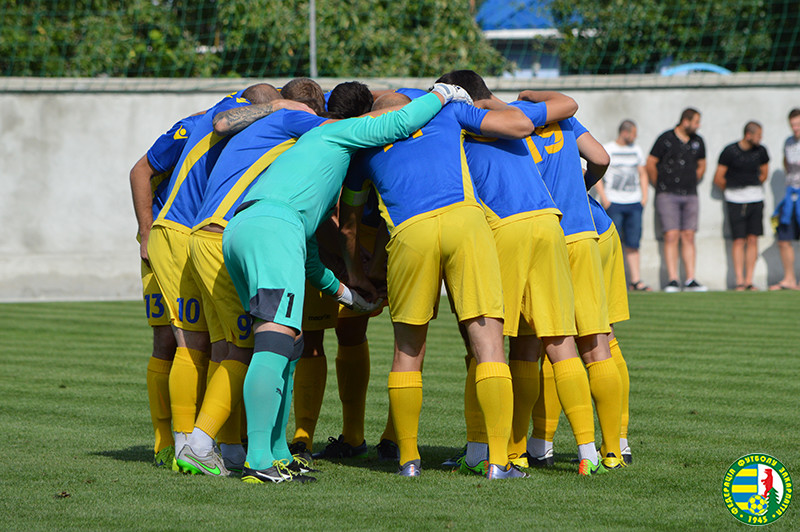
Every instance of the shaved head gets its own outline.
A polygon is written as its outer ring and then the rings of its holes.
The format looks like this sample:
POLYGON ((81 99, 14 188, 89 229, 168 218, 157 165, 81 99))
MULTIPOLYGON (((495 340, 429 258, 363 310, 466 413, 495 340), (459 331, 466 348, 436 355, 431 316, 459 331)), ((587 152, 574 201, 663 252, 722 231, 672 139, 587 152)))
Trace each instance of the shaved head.
POLYGON ((408 104, 411 100, 409 97, 401 93, 393 92, 391 93, 387 93, 379 97, 374 103, 372 107, 373 111, 384 109, 390 107, 400 106, 408 104))
POLYGON ((267 103, 275 99, 280 99, 282 97, 275 87, 266 83, 260 83, 248 87, 241 95, 253 104, 258 104, 267 103))

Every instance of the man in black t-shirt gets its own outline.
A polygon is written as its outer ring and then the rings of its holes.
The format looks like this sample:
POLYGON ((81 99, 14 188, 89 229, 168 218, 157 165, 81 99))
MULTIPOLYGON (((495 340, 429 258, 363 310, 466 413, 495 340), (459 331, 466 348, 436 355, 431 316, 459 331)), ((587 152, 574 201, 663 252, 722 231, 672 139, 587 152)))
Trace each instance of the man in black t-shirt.
POLYGON ((647 160, 646 168, 650 182, 656 188, 655 209, 662 227, 664 244, 664 256, 669 280, 663 291, 676 292, 681 290, 678 268, 679 262, 679 244, 686 274, 686 279, 682 289, 689 291, 707 291, 706 287, 695 281, 695 264, 696 258, 695 235, 698 228, 698 210, 697 183, 702 179, 706 166, 704 141, 696 132, 700 126, 700 114, 696 109, 688 108, 682 112, 680 120, 676 127, 661 134, 656 141, 647 160))
POLYGON ((756 122, 751 121, 745 125, 743 139, 725 147, 719 157, 717 169, 714 178, 714 184, 722 190, 726 203, 733 241, 731 251, 736 280, 736 290, 756 290, 752 283, 753 272, 758 256, 758 237, 763 234, 763 204, 764 196, 763 183, 767 180, 769 157, 767 151, 760 143, 762 136, 762 126, 756 122))

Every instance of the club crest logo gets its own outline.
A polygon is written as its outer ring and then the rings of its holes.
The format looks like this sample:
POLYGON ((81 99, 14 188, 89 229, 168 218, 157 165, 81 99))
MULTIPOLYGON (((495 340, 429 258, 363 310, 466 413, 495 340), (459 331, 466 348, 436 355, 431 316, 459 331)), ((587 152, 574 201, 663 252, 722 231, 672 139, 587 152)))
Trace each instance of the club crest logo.
POLYGON ((735 518, 744 523, 752 525, 764 525, 772 523, 785 513, 791 501, 793 486, 790 474, 783 464, 773 457, 765 454, 749 454, 738 459, 726 470, 722 485, 723 498, 727 509, 735 518))

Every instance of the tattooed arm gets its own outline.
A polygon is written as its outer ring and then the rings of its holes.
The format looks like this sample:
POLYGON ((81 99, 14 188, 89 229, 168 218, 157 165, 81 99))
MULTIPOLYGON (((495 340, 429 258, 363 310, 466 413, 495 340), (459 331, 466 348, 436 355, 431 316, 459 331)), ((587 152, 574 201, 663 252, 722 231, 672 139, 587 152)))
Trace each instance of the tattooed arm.
POLYGON ((277 99, 268 103, 245 106, 232 109, 219 113, 213 118, 214 129, 215 133, 223 136, 237 133, 256 121, 273 113, 281 109, 288 109, 308 112, 314 114, 313 110, 304 104, 296 101, 281 99, 277 99))

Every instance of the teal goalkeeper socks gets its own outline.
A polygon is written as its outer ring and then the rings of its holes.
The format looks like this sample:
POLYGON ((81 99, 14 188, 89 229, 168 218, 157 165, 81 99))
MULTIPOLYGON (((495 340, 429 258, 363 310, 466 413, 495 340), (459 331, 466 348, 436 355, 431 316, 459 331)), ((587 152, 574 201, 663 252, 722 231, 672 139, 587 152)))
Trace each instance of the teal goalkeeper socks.
POLYGON ((282 398, 282 402, 274 428, 271 439, 272 447, 272 454, 276 460, 288 460, 290 463, 293 459, 288 446, 286 435, 286 428, 291 411, 293 390, 294 374, 298 360, 294 360, 288 364, 284 372, 284 390, 282 398))
MULTIPOLYGON (((254 353, 244 382, 243 397, 246 411, 248 432, 248 444, 247 461, 250 468, 259 470, 268 469, 276 458, 272 452, 272 435, 280 417, 286 386, 285 378, 288 373, 289 360, 286 356, 266 351, 254 353)), ((283 424, 285 432, 285 420, 283 424)))

